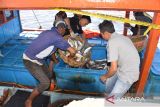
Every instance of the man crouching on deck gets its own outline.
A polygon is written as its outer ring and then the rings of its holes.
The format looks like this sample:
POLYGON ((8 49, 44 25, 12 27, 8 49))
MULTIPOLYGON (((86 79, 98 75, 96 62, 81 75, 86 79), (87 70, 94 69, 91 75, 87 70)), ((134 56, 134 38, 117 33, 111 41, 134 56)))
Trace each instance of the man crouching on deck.
POLYGON ((107 48, 106 46, 108 54, 107 55, 108 62, 110 62, 111 63, 108 71, 105 75, 101 76, 100 79, 103 83, 105 83, 107 88, 106 91, 107 97, 109 97, 113 96, 116 98, 120 98, 128 91, 132 84, 138 80, 139 76, 139 68, 140 60, 138 52, 134 46, 134 45, 131 40, 123 35, 121 35, 117 33, 115 33, 115 31, 113 23, 110 21, 104 20, 99 26, 100 31, 103 38, 108 41, 107 48))
POLYGON ((56 23, 56 27, 54 27, 50 30, 45 31, 40 34, 31 44, 26 50, 23 55, 23 61, 25 66, 30 72, 40 83, 32 92, 28 98, 25 103, 25 107, 32 107, 32 103, 34 99, 44 91, 49 88, 50 84, 50 80, 52 76, 52 72, 50 72, 48 68, 44 65, 44 62, 43 62, 45 58, 53 54, 57 49, 58 48, 62 50, 68 50, 71 54, 71 56, 74 56, 75 52, 76 52, 74 48, 70 47, 70 46, 67 41, 64 40, 62 36, 63 35, 64 35, 66 29, 66 25, 65 22, 61 21, 60 21, 56 23))

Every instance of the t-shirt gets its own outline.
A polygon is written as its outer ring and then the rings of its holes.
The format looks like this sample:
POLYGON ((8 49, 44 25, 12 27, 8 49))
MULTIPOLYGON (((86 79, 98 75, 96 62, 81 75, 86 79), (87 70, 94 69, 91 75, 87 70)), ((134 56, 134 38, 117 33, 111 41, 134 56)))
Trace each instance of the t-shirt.
POLYGON ((60 34, 54 26, 51 30, 48 30, 41 33, 31 44, 25 51, 23 57, 23 59, 27 59, 27 60, 29 59, 33 62, 38 62, 42 64, 44 59, 49 56, 53 54, 57 49, 58 48, 62 50, 67 50, 70 46, 67 41, 66 42, 60 34))
POLYGON ((79 34, 83 34, 82 26, 79 24, 79 20, 78 17, 71 17, 73 18, 69 18, 70 22, 70 23, 71 28, 76 35, 76 33, 79 34))
POLYGON ((139 76, 139 68, 140 60, 138 52, 131 40, 129 38, 119 34, 115 33, 114 33, 110 36, 112 37, 108 40, 107 49, 108 55, 107 53, 108 58, 108 62, 117 61, 118 63, 118 67, 117 74, 119 78, 119 79, 123 81, 131 84, 136 81, 138 80, 139 76))

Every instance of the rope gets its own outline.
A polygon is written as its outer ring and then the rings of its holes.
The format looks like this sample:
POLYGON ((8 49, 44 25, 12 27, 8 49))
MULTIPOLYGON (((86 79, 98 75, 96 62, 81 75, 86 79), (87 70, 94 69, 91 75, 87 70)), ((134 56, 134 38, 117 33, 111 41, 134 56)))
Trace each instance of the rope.
POLYGON ((152 26, 147 27, 149 28, 144 32, 144 35, 147 35, 148 33, 152 28, 152 26))
POLYGON ((37 21, 39 25, 39 29, 42 29, 42 27, 34 11, 34 10, 31 11, 33 12, 35 19, 36 17, 36 21, 37 21))

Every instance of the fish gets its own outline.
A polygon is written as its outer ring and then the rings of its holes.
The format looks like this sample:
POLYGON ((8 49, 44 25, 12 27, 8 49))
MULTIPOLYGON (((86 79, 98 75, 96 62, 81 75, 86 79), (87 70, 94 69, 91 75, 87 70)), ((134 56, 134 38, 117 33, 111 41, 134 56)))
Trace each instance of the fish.
POLYGON ((74 47, 74 43, 69 37, 68 42, 69 43, 71 47, 74 47))
POLYGON ((84 57, 80 54, 78 53, 77 52, 75 56, 78 57, 84 57))
MULTIPOLYGON (((77 52, 73 58, 74 61, 86 63, 88 62, 90 58, 89 59, 90 56, 88 54, 90 51, 92 47, 91 48, 88 44, 87 46, 86 40, 85 42, 75 38, 69 37, 71 38, 68 38, 67 42, 69 43, 71 47, 75 48, 77 52)), ((63 53, 67 58, 70 54, 70 53, 66 51, 64 51, 63 53)))
POLYGON ((87 50, 86 48, 83 54, 85 56, 89 53, 92 47, 88 47, 87 50))
POLYGON ((77 34, 76 36, 75 33, 71 32, 70 34, 72 38, 76 38, 77 34))
POLYGON ((78 62, 80 62, 82 58, 80 57, 79 57, 75 60, 78 62))
POLYGON ((90 61, 87 63, 86 64, 84 67, 84 68, 89 69, 102 70, 107 70, 108 67, 107 64, 106 60, 100 60, 102 61, 98 60, 94 60, 96 61, 90 61))
POLYGON ((68 56, 66 57, 70 56, 70 54, 68 51, 65 56, 68 56))
POLYGON ((83 44, 79 41, 77 41, 78 46, 77 50, 81 50, 83 46, 83 44))
POLYGON ((77 50, 78 49, 78 45, 77 41, 74 41, 74 46, 77 50))
POLYGON ((76 61, 79 61, 77 62, 81 61, 81 60, 83 56, 80 54, 78 53, 77 52, 75 56, 77 57, 76 61))
POLYGON ((106 69, 107 71, 108 66, 106 65, 105 64, 104 69, 106 69))

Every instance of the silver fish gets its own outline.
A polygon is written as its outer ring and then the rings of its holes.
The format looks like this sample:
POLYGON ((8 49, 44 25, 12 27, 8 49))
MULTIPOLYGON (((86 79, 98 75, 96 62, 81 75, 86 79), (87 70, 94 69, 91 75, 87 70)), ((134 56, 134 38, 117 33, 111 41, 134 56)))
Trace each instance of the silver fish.
POLYGON ((76 49, 78 49, 78 45, 77 41, 74 41, 74 45, 76 49))
POLYGON ((68 42, 69 43, 71 47, 74 47, 74 43, 69 37, 68 42))
POLYGON ((87 50, 86 48, 83 54, 85 57, 89 51, 90 51, 92 47, 88 47, 87 50))
POLYGON ((70 54, 68 51, 66 54, 67 57, 71 55, 70 54))
POLYGON ((79 61, 77 62, 81 61, 81 60, 83 56, 80 54, 78 53, 77 52, 75 56, 77 57, 76 61, 79 61))
POLYGON ((80 55, 82 54, 76 53, 75 57, 76 55, 76 57, 80 57, 80 58, 84 56, 80 55))
POLYGON ((96 60, 94 61, 89 61, 86 65, 87 68, 90 69, 102 70, 106 70, 108 66, 107 67, 107 62, 104 60, 99 61, 101 60, 96 60))
POLYGON ((83 45, 80 41, 77 41, 78 47, 77 49, 80 50, 82 49, 83 45))

